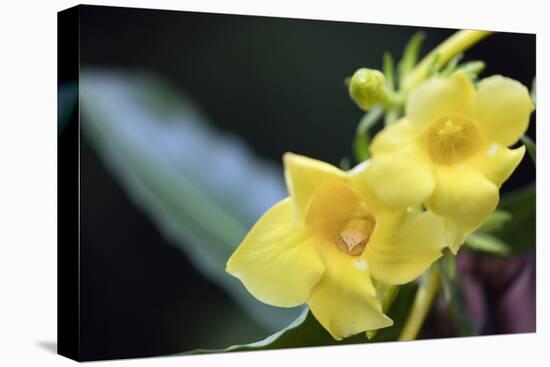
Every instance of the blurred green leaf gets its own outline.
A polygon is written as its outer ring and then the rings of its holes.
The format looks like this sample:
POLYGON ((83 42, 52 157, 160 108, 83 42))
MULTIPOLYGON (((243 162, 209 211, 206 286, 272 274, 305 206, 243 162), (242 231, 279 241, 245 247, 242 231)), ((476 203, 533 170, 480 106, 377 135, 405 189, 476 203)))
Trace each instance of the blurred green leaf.
POLYGON ((385 52, 384 54, 383 63, 383 73, 390 90, 394 91, 396 87, 395 82, 395 75, 394 69, 395 71, 394 61, 392 56, 389 52, 385 52))
POLYGON ((379 330, 373 338, 368 339, 364 331, 358 334, 344 339, 340 341, 335 340, 319 323, 307 308, 288 326, 268 337, 260 341, 243 345, 234 345, 224 349, 209 350, 205 349, 196 349, 183 354, 191 354, 219 353, 236 351, 267 350, 285 348, 295 348, 317 346, 339 345, 369 343, 396 340, 404 324, 410 308, 412 304, 413 296, 417 286, 413 282, 405 285, 391 289, 392 292, 396 291, 398 292, 388 312, 388 316, 394 320, 394 325, 390 327, 379 330))
POLYGON ((422 44, 426 37, 424 33, 418 32, 413 35, 407 44, 404 49, 403 55, 398 65, 399 85, 401 86, 407 74, 413 69, 416 64, 418 60, 419 54, 422 44))
POLYGON ((445 67, 440 73, 444 76, 448 76, 452 74, 457 68, 458 64, 462 59, 464 55, 461 53, 456 55, 449 61, 445 67))
POLYGON ((376 106, 366 113, 358 124, 353 144, 354 155, 357 162, 362 162, 370 158, 370 154, 369 149, 370 139, 369 130, 379 121, 383 114, 383 110, 382 106, 376 106))
POLYGON ((535 246, 536 216, 536 205, 535 184, 533 183, 523 188, 506 194, 502 198, 498 209, 493 212, 478 229, 465 240, 465 245, 471 249, 496 255, 502 256, 522 254, 535 246))
POLYGON ((471 62, 466 62, 458 66, 456 70, 458 72, 464 72, 470 79, 474 80, 478 78, 479 74, 483 71, 485 67, 485 63, 481 61, 469 61, 471 62))
POLYGON ((255 157, 249 148, 235 136, 222 133, 211 127, 190 100, 176 92, 158 79, 148 74, 126 74, 102 71, 82 70, 80 85, 80 101, 83 111, 82 129, 104 162, 132 200, 146 212, 170 242, 186 253, 198 269, 220 286, 254 318, 270 331, 278 330, 286 325, 300 313, 300 308, 288 309, 271 307, 260 302, 250 295, 239 281, 225 272, 225 263, 255 221, 272 205, 286 195, 281 170, 255 157))
POLYGON ((469 248, 474 250, 496 255, 503 256, 509 255, 511 251, 509 246, 497 237, 487 233, 475 232, 468 236, 465 241, 465 245, 469 248))
POLYGON ((534 182, 525 187, 508 193, 503 196, 499 205, 499 209, 510 213, 511 217, 510 222, 491 233, 509 246, 512 255, 523 253, 535 247, 536 239, 536 186, 534 182))
MULTIPOLYGON (((237 351, 266 350, 285 348, 293 348, 309 346, 316 346, 333 345, 338 344, 322 326, 317 321, 307 307, 291 324, 270 336, 262 340, 248 344, 240 345, 234 345, 224 349, 209 350, 207 349, 196 349, 182 354, 194 354, 217 353, 237 351)), ((362 336, 366 341, 366 335, 362 336)))
POLYGON ((490 233, 500 230, 512 220, 512 215, 508 212, 501 210, 497 209, 487 217, 487 218, 478 229, 477 232, 481 232, 490 233))
POLYGON ((525 135, 521 136, 521 140, 524 144, 526 147, 528 153, 534 165, 535 164, 536 166, 536 146, 534 142, 529 136, 525 135))
POLYGON ((475 328, 474 323, 469 319, 464 293, 462 287, 457 276, 456 265, 456 256, 451 253, 448 249, 444 249, 444 255, 437 261, 441 269, 443 292, 446 301, 449 308, 449 314, 456 324, 460 336, 465 336, 478 335, 480 331, 475 328))
POLYGON ((435 53, 428 68, 426 78, 429 78, 433 76, 438 73, 441 68, 440 57, 439 53, 435 53))

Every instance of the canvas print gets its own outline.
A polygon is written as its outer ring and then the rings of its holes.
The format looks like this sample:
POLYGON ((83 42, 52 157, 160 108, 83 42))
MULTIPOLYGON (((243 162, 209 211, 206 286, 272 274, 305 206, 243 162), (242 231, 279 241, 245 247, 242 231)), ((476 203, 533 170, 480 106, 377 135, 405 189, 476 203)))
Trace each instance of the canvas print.
POLYGON ((535 35, 482 30, 454 29, 112 7, 78 6, 59 13, 59 295, 59 353, 77 360, 91 360, 331 346, 467 336, 535 332, 535 222, 536 112, 535 35))

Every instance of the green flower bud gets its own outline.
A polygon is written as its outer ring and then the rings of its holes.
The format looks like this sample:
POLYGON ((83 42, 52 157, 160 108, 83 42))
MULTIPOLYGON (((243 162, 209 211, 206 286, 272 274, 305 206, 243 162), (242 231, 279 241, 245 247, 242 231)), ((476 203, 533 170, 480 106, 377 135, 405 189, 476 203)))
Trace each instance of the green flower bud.
POLYGON ((388 99, 388 94, 386 88, 385 78, 382 72, 372 69, 360 68, 353 75, 349 83, 349 92, 350 96, 360 108, 366 111, 378 104, 385 104, 388 99))

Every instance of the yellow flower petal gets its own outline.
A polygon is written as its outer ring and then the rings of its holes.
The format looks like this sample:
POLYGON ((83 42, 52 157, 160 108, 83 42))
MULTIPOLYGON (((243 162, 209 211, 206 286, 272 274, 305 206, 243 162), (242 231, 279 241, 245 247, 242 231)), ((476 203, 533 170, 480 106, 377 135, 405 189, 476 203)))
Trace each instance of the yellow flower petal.
POLYGON ((392 153, 378 155, 373 158, 370 165, 364 175, 364 179, 374 192, 378 198, 390 206, 397 208, 404 208, 420 204, 433 192, 435 183, 431 163, 426 152, 416 146, 416 144, 408 144, 399 150, 392 153))
POLYGON ((268 210, 253 227, 241 244, 228 261, 226 271, 241 280, 249 292, 262 302, 279 307, 292 307, 305 303, 314 284, 318 282, 325 269, 320 247, 314 237, 309 233, 303 230, 296 230, 292 220, 292 207, 291 202, 288 197, 268 210))
POLYGON ((528 126, 530 115, 534 107, 527 88, 520 83, 512 79, 496 75, 484 79, 479 82, 475 106, 475 118, 482 134, 487 140, 496 142, 505 146, 509 146, 517 142, 520 137, 524 134, 528 126))
POLYGON ((370 147, 373 156, 387 153, 391 153, 401 149, 405 145, 413 143, 420 135, 418 131, 414 129, 406 118, 403 118, 395 123, 386 127, 375 136, 370 147))
POLYGON ((285 153, 283 157, 285 172, 285 178, 290 197, 293 201, 295 221, 299 224, 303 223, 307 207, 316 188, 324 183, 341 180, 345 177, 345 173, 333 166, 327 163, 306 157, 290 153, 285 153))
POLYGON ((319 234, 328 240, 334 240, 338 231, 350 218, 355 216, 359 210, 361 205, 361 197, 357 192, 347 185, 341 182, 328 182, 318 188, 314 194, 307 210, 306 223, 310 230, 319 234))
POLYGON ((450 115, 455 116, 470 116, 473 106, 475 91, 471 81, 465 74, 459 72, 454 74, 450 78, 438 77, 434 77, 428 80, 412 91, 408 100, 406 108, 406 115, 413 127, 421 130, 443 117, 450 115))
POLYGON ((466 230, 452 221, 444 219, 445 225, 444 233, 445 233, 446 242, 449 248, 454 255, 457 255, 458 251, 465 240, 472 231, 470 230, 466 230))
POLYGON ((476 170, 464 168, 463 166, 452 166, 450 167, 439 167, 435 170, 436 174, 436 188, 433 194, 426 202, 426 206, 435 213, 450 219, 456 223, 463 231, 472 231, 478 228, 490 213, 496 208, 499 198, 499 194, 497 186, 476 170))
POLYGON ((499 187, 507 180, 519 164, 523 158, 526 150, 524 145, 513 150, 499 144, 493 144, 474 157, 471 164, 481 171, 486 177, 499 187))
POLYGON ((371 214, 376 214, 380 212, 385 212, 389 209, 387 204, 383 202, 366 182, 366 173, 372 162, 370 159, 359 164, 349 171, 345 172, 347 178, 345 182, 353 189, 355 193, 359 195, 362 201, 366 206, 371 214))
POLYGON ((368 265, 362 258, 345 255, 332 243, 328 243, 324 246, 327 268, 321 279, 312 290, 308 302, 309 307, 316 318, 333 337, 338 340, 368 330, 373 330, 391 326, 394 322, 382 312, 382 308, 369 274, 368 265))
POLYGON ((420 213, 393 214, 378 217, 376 230, 366 248, 364 255, 370 266, 372 276, 376 279, 391 284, 403 284, 414 280, 428 269, 434 261, 442 255, 442 249, 448 245, 446 235, 444 231, 444 219, 428 211, 420 213))

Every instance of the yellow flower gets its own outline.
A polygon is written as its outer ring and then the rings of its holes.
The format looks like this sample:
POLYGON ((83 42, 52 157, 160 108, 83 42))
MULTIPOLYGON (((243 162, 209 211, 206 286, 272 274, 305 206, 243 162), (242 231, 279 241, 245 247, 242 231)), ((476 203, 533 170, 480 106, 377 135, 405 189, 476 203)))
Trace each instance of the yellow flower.
POLYGON ((365 331, 391 326, 393 322, 383 312, 372 278, 390 284, 401 284, 413 280, 427 269, 440 255, 444 245, 443 220, 434 214, 391 209, 378 200, 369 189, 360 183, 368 165, 363 164, 346 173, 329 164, 289 153, 284 155, 285 177, 290 196, 270 208, 254 226, 227 263, 227 271, 241 280, 250 293, 262 302, 279 307, 292 307, 305 303, 320 323, 334 338, 339 339, 365 331))
POLYGON ((444 217, 457 232, 451 248, 455 253, 466 235, 477 228, 495 208, 499 199, 499 187, 511 174, 524 156, 525 146, 514 149, 506 148, 518 141, 527 128, 533 105, 526 88, 518 82, 501 76, 494 76, 481 80, 476 90, 469 78, 462 73, 456 73, 449 78, 435 77, 423 83, 411 93, 406 106, 405 118, 383 130, 373 141, 371 166, 365 176, 367 182, 382 201, 396 208, 415 206, 424 203, 429 210, 444 217))

